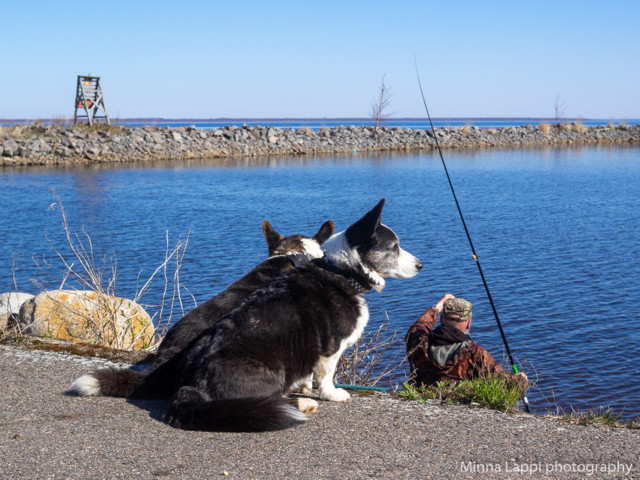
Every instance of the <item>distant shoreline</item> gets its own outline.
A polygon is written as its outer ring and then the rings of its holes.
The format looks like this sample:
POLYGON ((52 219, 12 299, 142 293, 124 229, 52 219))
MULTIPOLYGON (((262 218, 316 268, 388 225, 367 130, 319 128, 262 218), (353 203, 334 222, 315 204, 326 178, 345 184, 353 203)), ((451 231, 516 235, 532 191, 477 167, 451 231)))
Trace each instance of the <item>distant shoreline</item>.
MULTIPOLYGON (((212 117, 208 118, 186 117, 138 117, 116 118, 111 117, 112 123, 141 122, 164 122, 168 123, 175 122, 227 122, 231 123, 244 122, 271 122, 278 121, 293 122, 306 121, 319 122, 323 121, 342 122, 346 125, 355 124, 368 124, 374 121, 369 117, 212 117)), ((537 123, 541 122, 556 123, 557 119, 550 117, 532 117, 524 116, 522 117, 438 117, 432 119, 434 123, 441 122, 464 122, 468 123, 490 121, 507 121, 537 123)), ((577 122, 586 123, 597 122, 603 124, 610 122, 618 123, 623 122, 630 125, 640 123, 640 118, 620 118, 616 117, 606 118, 592 118, 577 117, 573 118, 562 118, 559 123, 570 123, 577 122)), ((60 119, 54 117, 41 119, 31 118, 0 118, 0 125, 4 126, 15 123, 31 124, 39 120, 46 124, 59 123, 60 119)), ((385 119, 383 123, 400 121, 423 122, 428 122, 427 117, 394 117, 385 119)))
MULTIPOLYGON (((204 158, 224 158, 361 153, 376 152, 431 151, 437 147, 432 131, 427 128, 382 127, 343 125, 313 129, 308 126, 296 128, 282 128, 272 125, 228 125, 211 128, 200 128, 195 125, 174 127, 166 126, 132 126, 99 124, 91 128, 86 125, 74 127, 36 122, 26 125, 0 126, 0 166, 47 166, 134 162, 165 161, 204 158)), ((586 145, 640 144, 640 125, 616 124, 588 126, 580 122, 556 124, 541 122, 537 124, 483 128, 471 125, 439 127, 435 130, 440 148, 447 149, 528 148, 586 145)))

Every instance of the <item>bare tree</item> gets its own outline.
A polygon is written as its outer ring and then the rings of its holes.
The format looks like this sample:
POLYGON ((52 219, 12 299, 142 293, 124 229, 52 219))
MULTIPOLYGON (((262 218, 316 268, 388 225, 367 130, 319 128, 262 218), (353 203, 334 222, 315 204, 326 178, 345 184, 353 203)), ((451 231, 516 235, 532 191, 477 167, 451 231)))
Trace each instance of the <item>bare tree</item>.
POLYGON ((560 96, 559 93, 556 97, 554 105, 554 117, 555 125, 558 126, 565 115, 566 109, 566 103, 560 100, 560 96))
POLYGON ((375 122, 375 130, 377 131, 379 126, 382 121, 390 117, 393 114, 387 110, 391 102, 392 95, 391 90, 385 83, 386 74, 383 74, 378 91, 378 95, 371 103, 371 111, 370 116, 375 122))

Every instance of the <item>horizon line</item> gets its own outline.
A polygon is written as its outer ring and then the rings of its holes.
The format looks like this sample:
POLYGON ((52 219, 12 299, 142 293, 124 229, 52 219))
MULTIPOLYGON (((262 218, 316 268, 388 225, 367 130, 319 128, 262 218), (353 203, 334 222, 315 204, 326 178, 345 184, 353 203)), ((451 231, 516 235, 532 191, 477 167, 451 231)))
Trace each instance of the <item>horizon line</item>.
MULTIPOLYGON (((346 120, 371 121, 376 121, 370 117, 210 117, 206 118, 192 117, 111 117, 110 120, 117 121, 196 121, 203 122, 240 121, 292 121, 342 121, 346 120)), ((553 117, 539 117, 533 116, 507 117, 503 116, 495 117, 482 117, 464 116, 458 117, 452 116, 450 117, 433 117, 432 121, 439 121, 454 120, 458 121, 465 120, 544 120, 550 121, 585 120, 624 120, 638 119, 639 117, 609 117, 605 118, 589 117, 566 117, 557 119, 553 117)), ((0 122, 16 121, 59 120, 60 117, 43 118, 39 117, 37 118, 0 118, 0 122)), ((428 117, 388 117, 381 121, 428 121, 428 117)))

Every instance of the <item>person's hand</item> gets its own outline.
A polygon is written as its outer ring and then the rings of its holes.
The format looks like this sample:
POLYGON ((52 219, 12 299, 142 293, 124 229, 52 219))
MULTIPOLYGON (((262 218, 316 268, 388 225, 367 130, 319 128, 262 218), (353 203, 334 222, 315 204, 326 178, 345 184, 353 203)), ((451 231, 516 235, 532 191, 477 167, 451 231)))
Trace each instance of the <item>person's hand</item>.
POLYGON ((434 306, 438 311, 438 312, 442 311, 444 302, 449 299, 454 299, 455 297, 454 295, 450 294, 447 293, 441 298, 439 302, 434 305, 434 306))
POLYGON ((516 374, 516 377, 519 377, 524 378, 525 384, 525 385, 528 384, 528 378, 525 373, 521 372, 520 372, 516 374))

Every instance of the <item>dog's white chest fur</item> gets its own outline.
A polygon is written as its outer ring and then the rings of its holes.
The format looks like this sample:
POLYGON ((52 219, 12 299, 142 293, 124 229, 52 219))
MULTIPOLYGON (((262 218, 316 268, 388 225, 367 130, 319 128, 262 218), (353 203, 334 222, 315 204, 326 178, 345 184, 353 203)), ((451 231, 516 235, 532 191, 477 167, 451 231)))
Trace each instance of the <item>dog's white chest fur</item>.
POLYGON ((359 294, 358 297, 359 303, 358 307, 359 311, 359 315, 357 319, 355 328, 352 334, 348 337, 342 341, 341 348, 341 353, 347 348, 352 345, 359 339, 363 332, 369 320, 369 313, 368 306, 364 297, 364 294, 359 294))
POLYGON ((350 336, 342 340, 338 351, 329 357, 321 357, 314 368, 313 374, 317 384, 320 398, 324 400, 337 401, 344 401, 349 400, 350 396, 348 392, 340 388, 334 388, 333 379, 337 364, 345 349, 354 344, 361 336, 369 320, 369 313, 367 304, 363 294, 357 296, 359 304, 359 313, 354 330, 350 336))

